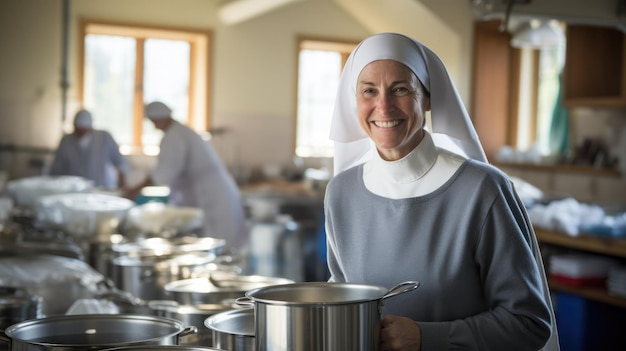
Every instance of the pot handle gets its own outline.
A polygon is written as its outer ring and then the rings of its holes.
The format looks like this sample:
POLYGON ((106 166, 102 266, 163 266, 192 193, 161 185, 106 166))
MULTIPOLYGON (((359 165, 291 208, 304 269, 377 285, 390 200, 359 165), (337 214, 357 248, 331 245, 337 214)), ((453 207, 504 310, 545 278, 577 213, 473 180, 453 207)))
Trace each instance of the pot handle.
POLYGON ((235 303, 239 305, 252 306, 254 306, 254 302, 253 300, 249 298, 244 296, 245 297, 240 297, 236 299, 235 298, 235 303))
POLYGON ((178 336, 178 337, 182 337, 187 335, 196 334, 197 334, 198 330, 196 326, 187 326, 182 330, 178 336))
POLYGON ((11 349, 11 338, 6 335, 5 331, 1 329, 0 330, 0 343, 5 342, 6 342, 7 346, 8 345, 10 346, 6 349, 9 350, 11 349))
POLYGON ((382 300, 391 297, 407 292, 417 289, 420 285, 421 284, 417 281, 407 281, 399 284, 391 288, 382 298, 382 300))

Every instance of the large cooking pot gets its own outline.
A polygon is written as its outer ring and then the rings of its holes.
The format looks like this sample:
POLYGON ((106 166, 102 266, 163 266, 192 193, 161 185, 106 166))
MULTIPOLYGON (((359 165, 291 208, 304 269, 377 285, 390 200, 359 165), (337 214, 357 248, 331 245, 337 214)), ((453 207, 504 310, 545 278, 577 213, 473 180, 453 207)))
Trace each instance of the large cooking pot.
POLYGON ((204 327, 204 323, 207 318, 218 313, 235 309, 250 309, 233 303, 232 305, 214 304, 184 305, 172 300, 153 300, 148 302, 148 305, 155 315, 171 318, 181 321, 186 326, 194 326, 198 329, 198 333, 181 338, 181 344, 188 345, 194 345, 213 346, 212 340, 211 331, 204 327))
POLYGON ((206 267, 216 259, 215 254, 207 252, 193 252, 191 253, 165 257, 155 256, 147 256, 143 257, 125 256, 117 257, 113 259, 111 268, 112 278, 115 286, 122 290, 129 292, 139 298, 146 300, 160 300, 167 299, 167 295, 164 289, 165 285, 170 282, 194 277, 194 272, 205 272, 208 268, 206 267))
POLYGON ((257 351, 286 351, 290 350, 309 351, 325 351, 348 350, 373 351, 379 350, 379 337, 381 312, 384 299, 416 289, 420 283, 413 281, 406 281, 388 290, 384 287, 361 284, 321 282, 299 283, 265 287, 246 292, 245 297, 238 298, 236 303, 254 305, 255 309, 255 343, 257 351))
POLYGON ((165 238, 155 237, 143 239, 131 242, 126 242, 113 245, 112 250, 116 256, 137 256, 141 257, 150 256, 156 256, 184 254, 192 252, 210 252, 219 255, 226 244, 226 240, 209 237, 203 237, 183 236, 174 238, 165 238))
POLYGON ((0 334, 0 339, 10 344, 10 350, 17 350, 35 351, 44 350, 99 350, 117 347, 143 345, 178 345, 180 337, 197 331, 196 327, 184 327, 182 322, 170 318, 138 315, 89 314, 48 317, 20 322, 9 327, 0 334))
POLYGON ((212 332, 213 346, 233 351, 255 351, 255 334, 254 309, 246 309, 244 310, 232 310, 219 313, 207 318, 204 323, 205 327, 212 332))
POLYGON ((245 292, 251 290, 262 287, 275 285, 295 283, 292 280, 275 277, 267 277, 255 275, 239 275, 228 272, 214 271, 205 277, 186 279, 171 282, 165 285, 165 290, 170 299, 174 300, 182 304, 192 305, 203 304, 214 304, 231 305, 235 299, 244 296, 245 292))
POLYGON ((158 345, 154 346, 129 346, 107 349, 102 351, 154 351, 152 350, 161 351, 227 351, 220 349, 197 346, 173 345, 158 345))
POLYGON ((24 288, 12 286, 0 286, 0 330, 4 330, 11 325, 26 320, 42 317, 42 298, 31 294, 24 288))

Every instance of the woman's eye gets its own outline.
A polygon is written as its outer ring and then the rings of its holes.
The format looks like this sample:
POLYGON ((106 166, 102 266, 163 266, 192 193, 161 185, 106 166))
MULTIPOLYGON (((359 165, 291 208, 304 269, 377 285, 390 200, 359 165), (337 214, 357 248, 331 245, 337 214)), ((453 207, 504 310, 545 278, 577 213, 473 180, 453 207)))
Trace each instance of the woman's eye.
POLYGON ((405 95, 409 93, 409 89, 408 89, 405 87, 397 87, 392 90, 395 95, 405 95))

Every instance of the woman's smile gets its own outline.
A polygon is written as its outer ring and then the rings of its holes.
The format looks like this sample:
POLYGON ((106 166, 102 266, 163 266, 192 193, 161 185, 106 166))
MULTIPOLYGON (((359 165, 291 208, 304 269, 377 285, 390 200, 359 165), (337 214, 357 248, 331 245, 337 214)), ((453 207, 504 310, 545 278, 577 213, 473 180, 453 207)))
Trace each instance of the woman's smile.
POLYGON ((383 128, 392 128, 396 127, 402 123, 403 123, 403 120, 390 120, 386 121, 376 121, 372 122, 376 127, 383 128))

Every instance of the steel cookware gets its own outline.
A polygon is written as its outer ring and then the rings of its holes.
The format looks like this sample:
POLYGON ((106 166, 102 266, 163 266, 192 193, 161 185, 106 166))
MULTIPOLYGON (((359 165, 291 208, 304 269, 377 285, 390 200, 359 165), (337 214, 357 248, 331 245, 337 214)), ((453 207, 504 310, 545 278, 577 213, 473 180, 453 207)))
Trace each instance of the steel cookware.
POLYGON ((207 252, 193 252, 191 253, 163 257, 155 256, 124 256, 113 258, 111 267, 112 279, 116 287, 122 290, 127 291, 139 298, 146 300, 157 300, 168 299, 164 287, 167 283, 178 280, 192 278, 195 272, 203 272, 207 270, 207 266, 216 259, 215 254, 207 252))
POLYGON ((363 284, 320 282, 299 283, 264 287, 246 292, 244 297, 237 299, 237 303, 242 304, 255 305, 255 343, 257 351, 286 351, 290 350, 309 351, 323 351, 348 350, 375 351, 379 350, 379 326, 383 301, 390 297, 416 289, 420 283, 413 281, 407 281, 396 286, 389 290, 383 287, 363 284))
POLYGON ((12 286, 0 286, 0 330, 4 330, 9 326, 22 321, 42 317, 42 298, 31 294, 24 288, 12 286))
POLYGON ((196 327, 184 327, 182 322, 170 318, 138 315, 89 314, 48 317, 20 322, 9 327, 0 334, 0 338, 10 344, 10 350, 25 350, 29 351, 50 350, 99 350, 116 347, 144 345, 178 345, 180 337, 197 331, 196 327))
POLYGON ((219 255, 222 251, 226 243, 226 240, 209 237, 204 237, 200 238, 191 236, 184 236, 169 239, 157 237, 142 239, 136 241, 117 244, 112 246, 112 251, 118 256, 137 256, 141 257, 150 256, 178 255, 193 252, 210 252, 219 255))
POLYGON ((205 277, 186 279, 171 282, 165 285, 165 289, 170 299, 174 300, 182 304, 192 305, 203 304, 214 304, 231 305, 235 299, 244 296, 246 291, 262 287, 283 284, 295 283, 291 280, 282 278, 253 275, 239 275, 228 272, 215 271, 210 273, 205 277))
POLYGON ((225 351, 227 350, 198 346, 172 345, 158 345, 154 346, 131 346, 121 347, 103 350, 104 351, 153 351, 151 350, 160 351, 225 351))
POLYGON ((204 323, 205 327, 209 329, 212 334, 213 346, 233 351, 255 351, 255 334, 254 309, 246 309, 244 310, 234 310, 222 312, 207 318, 204 323))
POLYGON ((155 315, 171 318, 181 321, 186 326, 195 326, 199 331, 195 334, 189 335, 181 339, 181 344, 188 345, 195 345, 212 346, 212 339, 210 330, 204 328, 204 321, 209 317, 218 313, 230 310, 248 308, 234 304, 230 305, 214 304, 184 305, 172 300, 153 300, 148 302, 148 305, 155 315))

